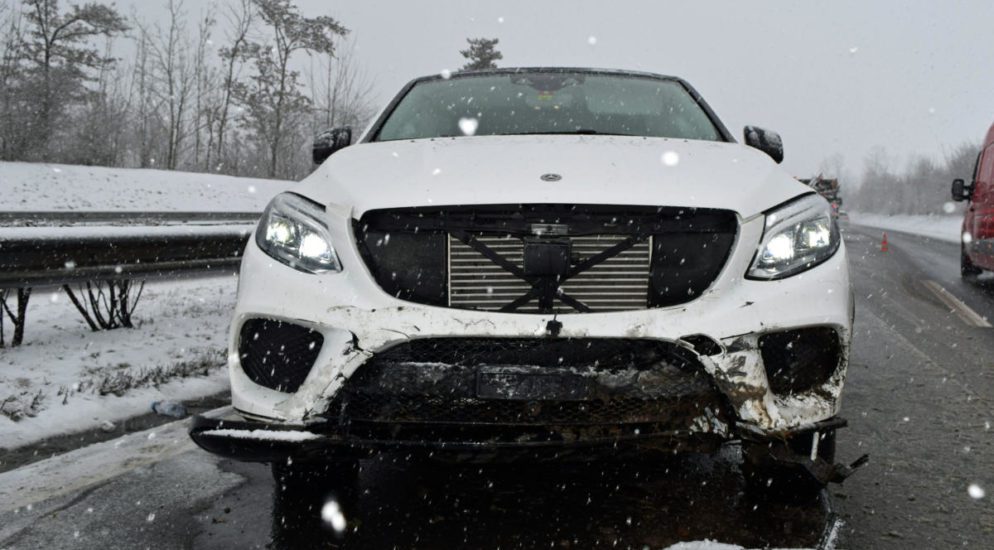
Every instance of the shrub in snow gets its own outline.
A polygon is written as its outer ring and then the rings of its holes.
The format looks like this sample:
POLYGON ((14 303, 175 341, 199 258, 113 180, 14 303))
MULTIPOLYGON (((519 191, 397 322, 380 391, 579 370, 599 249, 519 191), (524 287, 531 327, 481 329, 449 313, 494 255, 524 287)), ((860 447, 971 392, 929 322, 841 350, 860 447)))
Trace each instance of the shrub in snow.
POLYGON ((13 334, 11 340, 11 346, 19 346, 23 340, 26 312, 28 303, 32 290, 31 288, 19 288, 17 289, 0 289, 0 348, 5 347, 6 339, 4 326, 8 318, 13 326, 13 334), (10 302, 16 297, 16 305, 12 310, 10 302))
POLYGON ((93 331, 108 330, 122 327, 127 328, 133 328, 133 312, 141 296, 144 286, 144 280, 137 283, 131 280, 121 280, 86 282, 77 286, 78 297, 70 285, 63 285, 64 290, 89 326, 93 331))

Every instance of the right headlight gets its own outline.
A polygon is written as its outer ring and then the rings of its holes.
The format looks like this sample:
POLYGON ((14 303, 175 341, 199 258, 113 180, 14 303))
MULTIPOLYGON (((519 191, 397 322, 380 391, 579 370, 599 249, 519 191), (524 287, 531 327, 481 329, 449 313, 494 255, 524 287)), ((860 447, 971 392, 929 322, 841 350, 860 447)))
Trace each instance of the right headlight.
POLYGON ((747 274, 747 278, 767 280, 782 279, 810 269, 828 259, 838 250, 841 240, 840 234, 832 213, 830 204, 819 195, 807 195, 767 213, 765 229, 759 248, 747 274))
POLYGON ((256 233, 256 242, 262 250, 275 259, 298 270, 310 273, 337 272, 343 270, 332 243, 330 233, 325 221, 325 210, 322 206, 294 193, 282 193, 274 198, 266 208, 256 233))

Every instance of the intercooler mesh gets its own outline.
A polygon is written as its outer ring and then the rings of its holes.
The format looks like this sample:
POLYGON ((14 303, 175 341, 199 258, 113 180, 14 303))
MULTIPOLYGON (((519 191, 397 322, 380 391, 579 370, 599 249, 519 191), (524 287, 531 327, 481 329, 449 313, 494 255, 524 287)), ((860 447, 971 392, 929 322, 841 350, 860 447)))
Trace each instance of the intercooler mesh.
MULTIPOLYGON (((646 240, 568 279, 560 287, 563 292, 588 306, 592 312, 601 312, 645 309, 647 305, 652 248, 651 240, 646 240)), ((450 236, 449 241, 449 307, 485 310, 497 310, 531 290, 532 285, 510 273, 473 248, 450 236)), ((595 235, 569 238, 574 263, 590 258, 625 240, 626 235, 595 235)), ((478 241, 520 268, 524 268, 524 243, 521 238, 496 236, 478 236, 478 241)), ((518 312, 539 313, 537 298, 518 308, 518 312)), ((562 312, 573 311, 572 307, 556 299, 552 310, 562 312)))

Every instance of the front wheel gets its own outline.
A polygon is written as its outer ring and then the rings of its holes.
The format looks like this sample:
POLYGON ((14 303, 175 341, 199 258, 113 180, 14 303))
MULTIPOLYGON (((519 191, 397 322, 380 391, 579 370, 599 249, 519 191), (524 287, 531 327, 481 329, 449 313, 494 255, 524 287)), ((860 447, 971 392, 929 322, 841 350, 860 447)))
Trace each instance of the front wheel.
POLYGON ((974 280, 981 274, 983 270, 972 263, 965 250, 961 249, 961 275, 963 279, 970 280, 974 280))

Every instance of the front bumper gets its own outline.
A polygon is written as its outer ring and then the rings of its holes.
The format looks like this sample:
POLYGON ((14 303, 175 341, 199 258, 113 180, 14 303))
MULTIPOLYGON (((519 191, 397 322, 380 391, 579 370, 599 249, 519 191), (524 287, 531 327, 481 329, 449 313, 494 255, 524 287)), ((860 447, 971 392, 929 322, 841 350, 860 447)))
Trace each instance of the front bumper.
MULTIPOLYGON (((377 452, 398 451, 420 452, 430 457, 443 453, 447 456, 513 458, 517 457, 562 459, 572 452, 580 452, 586 457, 595 456, 598 450, 612 455, 627 449, 652 448, 681 448, 685 450, 703 450, 712 448, 721 440, 701 435, 688 437, 688 434, 668 433, 629 434, 607 438, 586 440, 581 442, 549 441, 538 442, 460 441, 433 442, 429 441, 399 441, 395 439, 368 439, 351 436, 327 425, 296 426, 233 418, 216 418, 194 416, 189 436, 203 449, 219 456, 247 462, 262 462, 311 461, 330 458, 362 458, 377 452)), ((845 427, 846 421, 838 416, 825 420, 774 433, 764 432, 746 425, 739 426, 731 436, 756 442, 775 441, 835 430, 845 427)))
POLYGON ((354 246, 349 212, 328 212, 332 235, 344 268, 341 273, 314 275, 298 272, 271 259, 250 242, 243 259, 237 307, 231 333, 229 363, 234 407, 252 417, 264 419, 271 424, 302 427, 327 423, 327 410, 354 372, 378 353, 411 340, 448 337, 547 337, 550 321, 559 322, 558 338, 655 339, 700 352, 699 360, 729 404, 736 424, 747 425, 761 433, 775 434, 830 419, 838 414, 851 334, 853 305, 845 247, 824 263, 804 273, 778 281, 756 281, 743 279, 763 230, 762 216, 741 223, 736 246, 717 280, 698 298, 681 306, 635 311, 557 315, 497 313, 434 307, 398 300, 379 289, 354 246), (294 393, 287 393, 260 386, 247 377, 237 353, 239 333, 244 323, 255 318, 277 319, 301 325, 321 333, 324 343, 308 376, 294 393), (772 393, 759 344, 764 334, 803 327, 827 327, 838 333, 842 357, 834 374, 822 384, 803 393, 772 393), (704 353, 692 343, 702 335, 718 346, 704 353))

